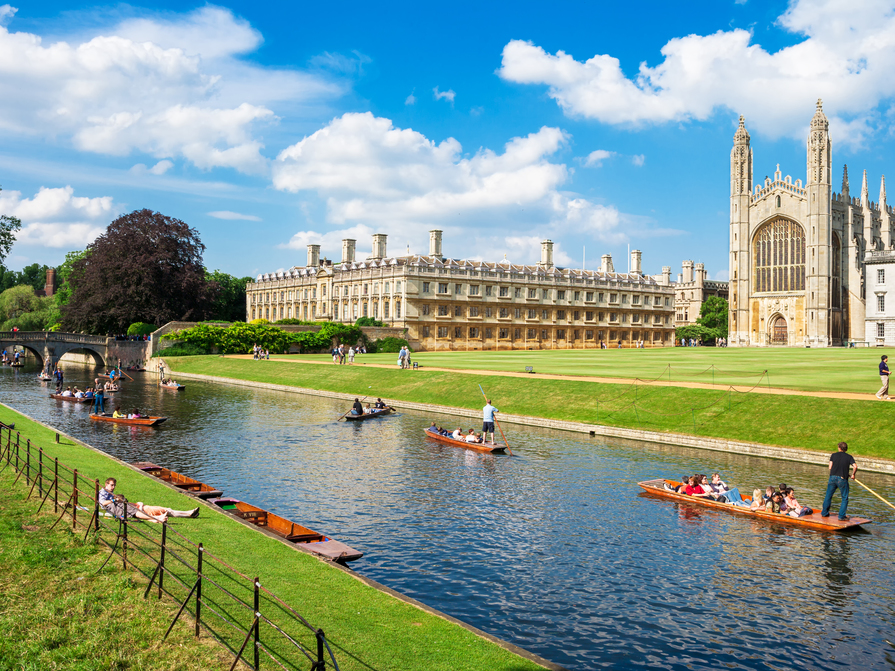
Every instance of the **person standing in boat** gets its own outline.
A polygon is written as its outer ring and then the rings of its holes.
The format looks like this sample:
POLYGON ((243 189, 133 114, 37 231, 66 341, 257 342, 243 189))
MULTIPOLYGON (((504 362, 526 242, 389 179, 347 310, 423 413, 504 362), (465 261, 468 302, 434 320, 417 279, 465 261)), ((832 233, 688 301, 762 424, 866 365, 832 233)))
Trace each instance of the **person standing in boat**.
POLYGON ((357 415, 364 415, 364 409, 362 404, 357 397, 352 407, 352 414, 357 415))
POLYGON ((105 400, 104 387, 98 383, 95 388, 94 397, 94 405, 93 410, 94 414, 105 414, 104 403, 105 400))
POLYGON ((841 521, 848 520, 847 510, 849 495, 849 479, 855 479, 858 468, 853 457, 847 453, 848 446, 846 442, 839 442, 838 451, 830 456, 829 463, 829 470, 830 476, 821 514, 822 517, 828 517, 833 495, 838 488, 841 496, 841 501, 838 518, 841 521))
POLYGON ((486 404, 483 409, 483 419, 482 442, 487 442, 487 437, 490 432, 491 437, 490 444, 494 444, 495 440, 494 435, 494 421, 495 423, 494 414, 495 413, 500 411, 492 405, 490 399, 486 399, 486 404))

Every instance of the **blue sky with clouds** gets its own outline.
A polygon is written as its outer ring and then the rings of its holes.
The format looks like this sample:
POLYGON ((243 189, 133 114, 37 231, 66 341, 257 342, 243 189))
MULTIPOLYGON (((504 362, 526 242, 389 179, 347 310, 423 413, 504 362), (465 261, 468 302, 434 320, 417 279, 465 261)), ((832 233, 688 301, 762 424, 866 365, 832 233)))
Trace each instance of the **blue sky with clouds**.
POLYGON ((849 164, 854 193, 866 168, 874 201, 895 146, 890 129, 895 91, 895 3, 866 0, 720 1, 679 4, 662 2, 448 3, 268 3, 104 5, 47 2, 0 5, 0 213, 21 217, 24 226, 6 264, 14 269, 33 262, 57 264, 69 250, 84 248, 118 214, 145 207, 182 219, 201 231, 207 266, 243 276, 304 264, 306 244, 319 242, 328 257, 339 259, 342 238, 357 238, 359 256, 369 253, 371 233, 388 233, 390 254, 427 251, 429 229, 445 230, 444 253, 448 256, 533 263, 542 238, 554 239, 559 264, 596 267, 605 252, 624 270, 627 245, 643 250, 644 271, 657 273, 664 264, 678 272, 683 258, 704 262, 712 278, 727 279, 729 155, 738 115, 743 114, 752 137, 756 182, 779 166, 794 179, 805 178, 805 138, 816 100, 823 97, 834 143, 834 191, 844 162, 849 164))

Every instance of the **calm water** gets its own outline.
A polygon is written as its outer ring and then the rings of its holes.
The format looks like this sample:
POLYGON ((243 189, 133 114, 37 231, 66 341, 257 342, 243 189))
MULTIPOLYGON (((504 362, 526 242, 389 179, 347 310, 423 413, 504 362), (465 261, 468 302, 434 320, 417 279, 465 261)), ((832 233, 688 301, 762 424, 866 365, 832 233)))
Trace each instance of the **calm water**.
MULTIPOLYGON (((153 387, 154 377, 137 374, 120 397, 123 408, 135 407, 173 418, 157 430, 101 425, 88 421, 86 408, 49 400, 33 369, 0 368, 0 399, 16 408, 127 461, 152 460, 361 548, 367 556, 351 565, 356 571, 571 669, 617 668, 828 669, 846 668, 895 669, 895 513, 854 485, 850 512, 876 520, 863 534, 831 535, 768 524, 642 496, 636 482, 660 476, 718 470, 745 493, 755 486, 784 481, 795 487, 801 502, 819 507, 825 485, 824 469, 785 462, 655 446, 612 445, 572 434, 508 426, 517 457, 483 455, 431 443, 421 434, 431 418, 407 412, 362 424, 334 423, 347 406, 327 399, 187 381, 187 390, 178 394, 153 387)), ((865 481, 889 500, 895 500, 895 480, 867 474, 865 481)), ((90 369, 68 366, 66 383, 81 384, 89 380, 90 369)))

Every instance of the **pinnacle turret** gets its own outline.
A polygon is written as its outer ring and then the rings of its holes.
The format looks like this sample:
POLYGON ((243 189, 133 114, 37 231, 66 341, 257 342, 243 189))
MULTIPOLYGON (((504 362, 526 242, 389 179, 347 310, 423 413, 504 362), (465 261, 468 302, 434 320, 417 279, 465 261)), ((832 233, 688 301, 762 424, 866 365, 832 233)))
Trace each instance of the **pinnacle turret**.
POLYGON ((829 130, 829 122, 823 111, 822 104, 822 100, 818 98, 817 102, 815 115, 812 119, 811 124, 812 129, 816 129, 819 128, 825 130, 829 130))
POLYGON ((750 140, 750 136, 745 127, 744 116, 739 116, 739 124, 734 136, 734 144, 736 145, 749 144, 750 140))
POLYGON ((884 174, 881 179, 880 195, 879 200, 879 208, 881 211, 885 211, 887 206, 885 180, 884 174))
POLYGON ((863 177, 861 195, 861 203, 869 203, 869 196, 867 180, 867 173, 866 168, 863 173, 863 177))
POLYGON ((844 165, 842 182, 841 193, 843 200, 847 201, 849 197, 849 182, 848 178, 847 165, 844 165))

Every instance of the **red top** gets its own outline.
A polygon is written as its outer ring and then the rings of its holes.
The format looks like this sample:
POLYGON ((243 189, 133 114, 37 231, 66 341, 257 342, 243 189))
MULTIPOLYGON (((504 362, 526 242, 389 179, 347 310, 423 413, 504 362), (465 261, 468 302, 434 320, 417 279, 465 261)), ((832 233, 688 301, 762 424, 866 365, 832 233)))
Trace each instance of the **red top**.
POLYGON ((699 485, 695 486, 687 485, 686 490, 686 494, 692 496, 705 494, 703 490, 699 485))

